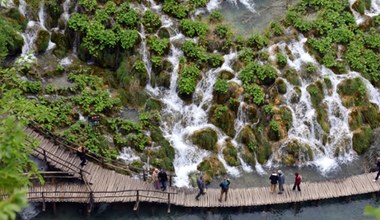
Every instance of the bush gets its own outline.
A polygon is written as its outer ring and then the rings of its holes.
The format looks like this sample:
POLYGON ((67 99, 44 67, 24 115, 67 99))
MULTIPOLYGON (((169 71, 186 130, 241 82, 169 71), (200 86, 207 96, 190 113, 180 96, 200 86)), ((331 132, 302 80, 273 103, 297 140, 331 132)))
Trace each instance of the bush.
POLYGON ((188 95, 192 94, 195 90, 198 80, 199 74, 200 76, 200 71, 198 67, 194 64, 190 64, 190 65, 184 67, 182 71, 181 72, 178 84, 179 92, 180 94, 184 95, 188 95))
POLYGON ((216 10, 215 10, 211 12, 210 15, 210 21, 213 22, 218 22, 222 21, 223 17, 222 13, 220 11, 216 10))
POLYGON ((287 63, 287 56, 285 54, 281 53, 277 53, 276 57, 277 63, 280 67, 284 67, 287 63))
POLYGON ((221 94, 226 94, 228 91, 228 84, 227 80, 219 79, 215 82, 214 87, 214 91, 215 91, 221 94))
POLYGON ((246 95, 248 98, 252 99, 254 104, 260 105, 264 103, 264 93, 262 88, 256 84, 250 84, 252 85, 244 86, 244 87, 246 95))
POLYGON ((189 7, 185 4, 181 4, 179 3, 175 0, 164 0, 164 4, 163 5, 162 10, 166 13, 173 16, 174 17, 180 19, 187 17, 190 11, 189 7))
POLYGON ((269 44, 269 39, 264 36, 255 34, 253 35, 247 39, 247 46, 250 47, 255 50, 260 50, 269 44))
POLYGON ((185 35, 189 37, 203 36, 207 33, 208 29, 207 23, 206 25, 205 23, 198 21, 194 21, 190 19, 184 19, 180 21, 180 28, 181 30, 184 34, 185 35))
POLYGON ((147 32, 151 33, 157 30, 161 25, 160 16, 150 10, 147 10, 144 15, 143 18, 143 23, 147 32))
POLYGON ((128 2, 123 2, 119 7, 117 11, 116 17, 116 21, 120 24, 125 25, 130 28, 134 29, 137 28, 140 21, 139 14, 139 13, 129 6, 128 2))
POLYGON ((226 25, 221 24, 216 26, 214 32, 219 38, 224 39, 228 37, 232 34, 228 26, 226 25))
POLYGON ((169 39, 166 38, 160 39, 158 37, 154 36, 149 36, 147 43, 150 49, 156 54, 161 56, 167 53, 169 49, 169 39))
POLYGON ((208 62, 211 67, 214 68, 221 66, 223 64, 224 60, 223 56, 217 53, 213 53, 208 56, 208 62))

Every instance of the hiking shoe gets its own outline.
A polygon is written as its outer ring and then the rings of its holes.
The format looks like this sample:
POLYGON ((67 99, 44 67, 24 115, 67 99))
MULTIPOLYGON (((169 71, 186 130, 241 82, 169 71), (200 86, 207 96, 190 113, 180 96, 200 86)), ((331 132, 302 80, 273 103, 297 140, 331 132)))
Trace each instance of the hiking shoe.
POLYGON ((378 180, 374 179, 371 181, 375 182, 378 180))
POLYGON ((222 200, 220 199, 217 200, 220 202, 222 202, 222 200))

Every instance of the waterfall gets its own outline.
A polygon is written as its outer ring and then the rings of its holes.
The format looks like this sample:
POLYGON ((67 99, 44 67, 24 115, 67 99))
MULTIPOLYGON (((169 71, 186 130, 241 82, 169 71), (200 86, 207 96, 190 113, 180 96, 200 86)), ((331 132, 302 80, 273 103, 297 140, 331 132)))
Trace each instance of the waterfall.
POLYGON ((134 154, 132 149, 129 147, 124 147, 122 150, 121 154, 117 157, 117 159, 121 159, 128 163, 131 163, 135 160, 139 160, 140 158, 134 154))
POLYGON ((69 16, 69 11, 71 3, 71 0, 65 0, 63 4, 63 12, 61 16, 61 17, 65 22, 65 23, 69 20, 70 14, 69 16))
POLYGON ((38 13, 38 17, 40 26, 43 30, 45 30, 49 32, 49 41, 47 50, 49 50, 53 49, 56 45, 51 40, 51 34, 50 30, 47 29, 45 25, 46 14, 45 13, 45 6, 44 1, 41 1, 40 4, 40 8, 38 13))
MULTIPOLYGON (((364 15, 371 17, 372 17, 376 16, 380 14, 380 0, 371 0, 371 6, 369 10, 365 10, 364 15)), ((350 8, 355 18, 357 24, 360 24, 364 22, 366 18, 358 12, 353 9, 352 6, 356 1, 357 0, 349 0, 349 2, 350 8)))

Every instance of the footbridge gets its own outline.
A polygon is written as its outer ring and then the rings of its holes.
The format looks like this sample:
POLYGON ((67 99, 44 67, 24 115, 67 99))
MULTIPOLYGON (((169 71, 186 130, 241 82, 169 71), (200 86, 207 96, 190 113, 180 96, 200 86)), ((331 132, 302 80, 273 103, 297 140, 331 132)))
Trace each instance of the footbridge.
MULTIPOLYGON (((43 173, 47 181, 43 186, 36 182, 29 188, 28 195, 29 201, 42 203, 44 209, 46 203, 66 202, 87 203, 89 213, 95 203, 134 203, 134 210, 138 209, 140 202, 159 203, 167 204, 169 213, 171 205, 186 207, 248 207, 314 201, 378 192, 380 188, 380 182, 372 182, 374 174, 366 173, 346 178, 316 182, 302 182, 302 192, 291 190, 292 185, 285 185, 285 192, 281 195, 269 193, 269 187, 230 188, 227 201, 219 202, 220 189, 208 189, 207 194, 198 201, 194 199, 198 189, 168 187, 168 191, 155 190, 152 184, 139 178, 134 178, 121 173, 123 166, 113 163, 108 164, 96 158, 90 158, 86 166, 80 167, 80 160, 76 155, 75 147, 71 147, 49 134, 44 133, 41 129, 34 127, 29 127, 25 129, 28 136, 38 140, 39 144, 33 154, 48 164, 55 170, 43 173)), ((126 168, 124 173, 130 172, 126 168)))

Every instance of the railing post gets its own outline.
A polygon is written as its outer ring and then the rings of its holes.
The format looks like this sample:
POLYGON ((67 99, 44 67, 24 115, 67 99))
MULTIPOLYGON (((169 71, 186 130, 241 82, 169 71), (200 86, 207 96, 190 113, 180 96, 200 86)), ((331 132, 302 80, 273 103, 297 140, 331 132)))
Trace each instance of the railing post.
POLYGON ((139 206, 139 190, 137 190, 136 198, 136 202, 134 208, 133 207, 134 211, 138 211, 137 210, 139 206))
POLYGON ((82 181, 85 182, 84 178, 83 177, 83 171, 84 170, 80 169, 79 173, 82 181))
POLYGON ((46 150, 44 148, 43 150, 44 162, 47 163, 47 161, 46 150))
POLYGON ((143 169, 143 181, 145 182, 147 180, 146 171, 147 170, 143 169))
POLYGON ((168 213, 172 212, 171 211, 171 203, 170 199, 171 199, 170 197, 170 193, 168 193, 168 213))
POLYGON ((172 187, 172 176, 174 175, 170 174, 169 177, 169 187, 172 187))
POLYGON ((42 201, 43 199, 42 203, 43 201, 42 207, 42 211, 45 212, 46 210, 46 205, 44 196, 44 192, 42 192, 41 194, 42 196, 42 201))
POLYGON ((89 196, 89 205, 87 211, 87 215, 91 215, 90 214, 92 210, 93 204, 94 202, 93 193, 94 192, 90 191, 89 196))

